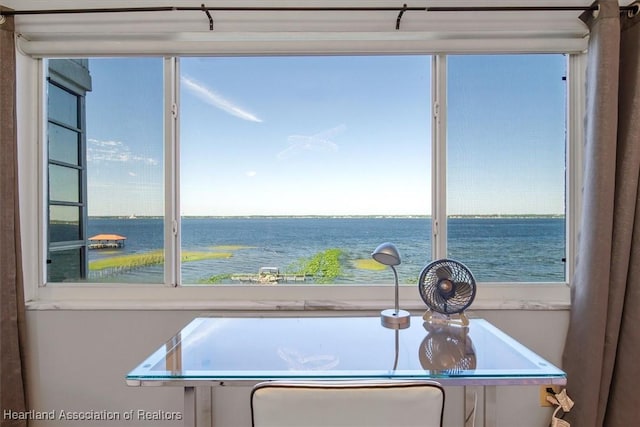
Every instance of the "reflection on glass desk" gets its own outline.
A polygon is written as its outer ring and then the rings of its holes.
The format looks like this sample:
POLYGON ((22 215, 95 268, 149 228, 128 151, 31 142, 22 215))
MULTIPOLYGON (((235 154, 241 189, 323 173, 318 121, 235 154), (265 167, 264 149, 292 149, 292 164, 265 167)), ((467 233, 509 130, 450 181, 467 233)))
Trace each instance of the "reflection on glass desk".
POLYGON ((174 385, 187 387, 208 386, 237 381, 244 382, 280 379, 330 380, 335 379, 433 379, 444 385, 474 386, 531 384, 566 384, 565 373, 482 319, 471 319, 469 327, 424 324, 421 317, 413 317, 409 328, 398 330, 388 329, 382 326, 378 317, 315 317, 253 318, 219 317, 215 318, 196 318, 165 344, 127 375, 126 380, 128 385, 174 385))

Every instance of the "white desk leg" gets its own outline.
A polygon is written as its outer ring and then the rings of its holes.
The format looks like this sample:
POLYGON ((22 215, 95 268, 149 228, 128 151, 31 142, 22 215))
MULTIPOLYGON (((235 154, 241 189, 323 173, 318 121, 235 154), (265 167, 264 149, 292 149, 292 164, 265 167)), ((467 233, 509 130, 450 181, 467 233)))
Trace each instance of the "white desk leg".
POLYGON ((183 413, 184 427, 196 427, 196 412, 197 408, 196 401, 196 388, 187 386, 184 389, 184 409, 183 413))
POLYGON ((484 386, 484 427, 497 427, 497 407, 496 386, 484 386))
POLYGON ((496 386, 464 386, 465 399, 464 404, 464 427, 497 427, 496 386))
POLYGON ((471 386, 464 386, 464 403, 463 407, 464 413, 464 427, 476 427, 476 420, 479 419, 478 414, 479 410, 481 409, 478 404, 482 402, 482 396, 483 396, 481 387, 471 386))

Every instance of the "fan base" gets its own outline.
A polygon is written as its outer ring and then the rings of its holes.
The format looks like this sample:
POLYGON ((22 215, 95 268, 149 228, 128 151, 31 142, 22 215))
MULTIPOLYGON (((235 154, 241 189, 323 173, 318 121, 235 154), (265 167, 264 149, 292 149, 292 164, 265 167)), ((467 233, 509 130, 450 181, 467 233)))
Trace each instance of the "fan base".
POLYGON ((381 322, 383 326, 388 328, 395 329, 403 329, 409 327, 410 323, 410 312, 403 310, 398 310, 397 312, 393 309, 386 309, 381 312, 381 322))
POLYGON ((455 314, 448 315, 434 312, 429 310, 424 313, 423 318, 427 324, 442 325, 446 325, 468 327, 469 321, 465 314, 462 312, 455 314))

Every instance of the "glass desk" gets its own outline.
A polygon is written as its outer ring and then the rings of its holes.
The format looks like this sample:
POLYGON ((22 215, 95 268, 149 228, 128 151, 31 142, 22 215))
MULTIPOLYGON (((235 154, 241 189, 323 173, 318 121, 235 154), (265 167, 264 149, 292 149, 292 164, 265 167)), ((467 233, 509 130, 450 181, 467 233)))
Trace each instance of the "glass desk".
POLYGON ((483 319, 471 319, 468 327, 425 324, 421 317, 412 317, 410 327, 400 330, 388 329, 381 325, 379 317, 223 317, 209 318, 203 317, 192 321, 126 376, 126 383, 131 386, 184 386, 184 426, 196 426, 196 388, 238 384, 248 385, 267 380, 297 380, 418 379, 434 380, 445 386, 465 386, 465 420, 476 407, 472 402, 479 393, 483 403, 477 410, 481 425, 495 425, 495 387, 502 385, 565 385, 566 374, 483 319))

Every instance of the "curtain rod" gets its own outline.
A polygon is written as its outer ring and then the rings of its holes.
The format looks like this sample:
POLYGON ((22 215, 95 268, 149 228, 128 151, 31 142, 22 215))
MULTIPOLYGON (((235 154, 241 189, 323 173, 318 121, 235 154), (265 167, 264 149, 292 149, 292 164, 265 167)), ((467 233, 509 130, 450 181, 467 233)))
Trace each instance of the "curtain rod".
MULTIPOLYGON (((333 11, 345 12, 372 11, 393 11, 398 12, 396 23, 396 29, 400 29, 400 24, 403 14, 408 11, 441 12, 474 12, 551 11, 596 11, 599 6, 492 6, 428 7, 412 7, 405 5, 393 7, 315 7, 311 6, 287 7, 249 6, 245 7, 235 6, 207 6, 203 4, 199 7, 166 6, 150 7, 104 8, 67 9, 19 10, 0 10, 0 21, 3 16, 56 14, 118 13, 127 12, 199 11, 204 12, 209 20, 210 30, 213 30, 213 20, 209 12, 222 11, 333 11)), ((628 6, 620 6, 620 12, 627 11, 635 14, 640 12, 640 4, 636 2, 628 6)))

